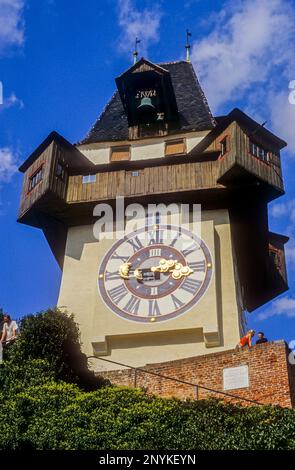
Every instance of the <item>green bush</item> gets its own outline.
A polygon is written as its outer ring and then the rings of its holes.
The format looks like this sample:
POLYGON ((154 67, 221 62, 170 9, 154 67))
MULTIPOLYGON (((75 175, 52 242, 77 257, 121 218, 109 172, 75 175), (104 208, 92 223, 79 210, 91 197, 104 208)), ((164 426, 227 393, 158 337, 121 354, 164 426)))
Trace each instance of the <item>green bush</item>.
POLYGON ((42 385, 55 379, 55 375, 48 361, 41 359, 31 359, 22 364, 11 360, 7 361, 4 361, 0 368, 0 387, 1 393, 5 394, 6 396, 13 395, 22 391, 28 387, 42 385))
POLYGON ((139 389, 130 389, 125 387, 101 386, 103 382, 94 377, 87 369, 86 357, 80 351, 78 328, 71 316, 54 309, 22 319, 19 339, 8 350, 6 359, 0 367, 0 411, 2 418, 0 422, 0 450, 38 449, 43 450, 138 450, 224 450, 295 449, 295 410, 271 406, 245 407, 227 404, 217 400, 183 401, 152 396, 139 389), (96 391, 86 391, 92 388, 96 391))
POLYGON ((33 359, 44 359, 48 363, 50 368, 54 373, 55 379, 76 383, 88 390, 96 389, 104 383, 100 378, 95 377, 93 373, 88 370, 86 356, 81 353, 78 327, 74 320, 73 316, 56 308, 41 312, 34 315, 28 315, 21 320, 19 325, 20 331, 17 341, 7 349, 5 359, 10 361, 15 364, 24 365, 33 359))
POLYGON ((225 404, 216 400, 192 401, 182 402, 175 399, 165 399, 146 395, 142 390, 119 387, 106 387, 93 392, 83 392, 76 385, 52 381, 44 384, 32 386, 20 391, 7 401, 2 394, 0 408, 5 419, 0 421, 1 449, 44 449, 89 450, 115 449, 122 450, 147 449, 156 450, 253 449, 295 449, 295 411, 270 406, 260 407, 244 407, 225 404))

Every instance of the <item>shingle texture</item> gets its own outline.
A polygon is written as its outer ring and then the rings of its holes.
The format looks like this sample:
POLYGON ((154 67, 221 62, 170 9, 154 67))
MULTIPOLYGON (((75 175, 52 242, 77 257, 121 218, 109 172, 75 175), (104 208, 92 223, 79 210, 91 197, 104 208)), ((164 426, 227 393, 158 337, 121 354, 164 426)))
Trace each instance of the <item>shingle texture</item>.
MULTIPOLYGON (((201 88, 193 68, 191 64, 184 61, 179 62, 165 63, 159 64, 164 68, 170 72, 172 82, 176 98, 179 114, 179 131, 185 131, 194 130, 198 131, 211 129, 216 125, 203 92, 201 88)), ((79 144, 84 144, 105 141, 111 141, 128 140, 128 124, 126 115, 118 92, 116 91, 104 110, 86 137, 79 144)))

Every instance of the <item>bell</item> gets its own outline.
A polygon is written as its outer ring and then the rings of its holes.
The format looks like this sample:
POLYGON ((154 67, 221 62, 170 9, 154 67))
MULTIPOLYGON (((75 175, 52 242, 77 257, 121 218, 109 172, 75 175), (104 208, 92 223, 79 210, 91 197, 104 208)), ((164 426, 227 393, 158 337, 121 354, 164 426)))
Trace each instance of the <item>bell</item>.
POLYGON ((140 103, 137 108, 140 111, 153 111, 155 110, 155 106, 152 103, 151 98, 145 97, 143 98, 142 98, 140 103))

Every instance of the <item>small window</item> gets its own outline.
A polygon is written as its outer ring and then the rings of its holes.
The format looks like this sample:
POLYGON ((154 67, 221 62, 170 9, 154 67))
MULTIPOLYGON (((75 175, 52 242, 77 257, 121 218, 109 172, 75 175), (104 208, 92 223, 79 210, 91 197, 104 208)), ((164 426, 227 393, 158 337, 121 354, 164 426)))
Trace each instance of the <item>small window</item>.
POLYGON ((264 149, 263 148, 259 148, 259 158, 265 161, 267 161, 267 156, 268 152, 264 149))
POLYGON ((85 175, 87 176, 83 176, 82 181, 83 184, 94 183, 96 182, 96 175, 85 175))
POLYGON ((140 172, 138 171, 132 171, 131 175, 134 177, 136 177, 140 176, 140 172))
POLYGON ((32 191, 43 178, 43 167, 42 165, 29 179, 29 185, 28 190, 31 191, 32 191))
POLYGON ((184 139, 177 139, 179 140, 167 141, 165 144, 165 156, 175 155, 184 154, 185 152, 185 144, 184 139))
POLYGON ((57 162, 56 171, 56 175, 60 180, 65 181, 66 174, 64 165, 59 162, 57 162))
POLYGON ((267 162, 269 159, 269 152, 265 149, 261 147, 254 143, 255 142, 250 141, 250 153, 254 156, 258 158, 263 161, 267 162))
POLYGON ((255 143, 251 142, 250 143, 250 153, 254 156, 258 157, 258 147, 255 143))
POLYGON ((228 149, 228 145, 227 138, 226 136, 220 143, 221 151, 221 156, 223 156, 227 153, 228 149))
POLYGON ((115 161, 119 161, 130 160, 130 147, 128 146, 124 146, 122 147, 112 147, 111 150, 111 162, 115 161))

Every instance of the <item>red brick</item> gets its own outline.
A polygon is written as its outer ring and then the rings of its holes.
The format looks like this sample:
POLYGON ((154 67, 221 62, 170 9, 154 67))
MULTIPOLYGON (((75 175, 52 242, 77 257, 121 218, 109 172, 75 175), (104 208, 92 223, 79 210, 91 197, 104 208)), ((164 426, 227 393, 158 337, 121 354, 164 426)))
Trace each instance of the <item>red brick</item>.
MULTIPOLYGON (((250 386, 247 388, 228 391, 231 395, 257 401, 266 404, 276 404, 285 407, 295 407, 295 365, 291 365, 288 360, 289 351, 284 341, 280 341, 256 346, 250 350, 246 349, 238 352, 231 350, 224 352, 215 353, 167 362, 147 365, 141 368, 145 371, 150 371, 173 378, 204 386, 219 391, 223 391, 223 368, 228 367, 233 367, 241 365, 248 365, 250 386)), ((196 389, 192 386, 183 384, 161 377, 148 374, 142 371, 137 371, 136 386, 144 388, 150 393, 162 396, 173 396, 183 399, 196 397, 196 389)), ((109 378, 114 384, 134 387, 134 371, 125 369, 118 371, 101 372, 102 377, 109 378)), ((231 401, 240 401, 209 391, 199 389, 199 398, 214 396, 231 401)), ((241 400, 242 405, 248 403, 241 400)))

